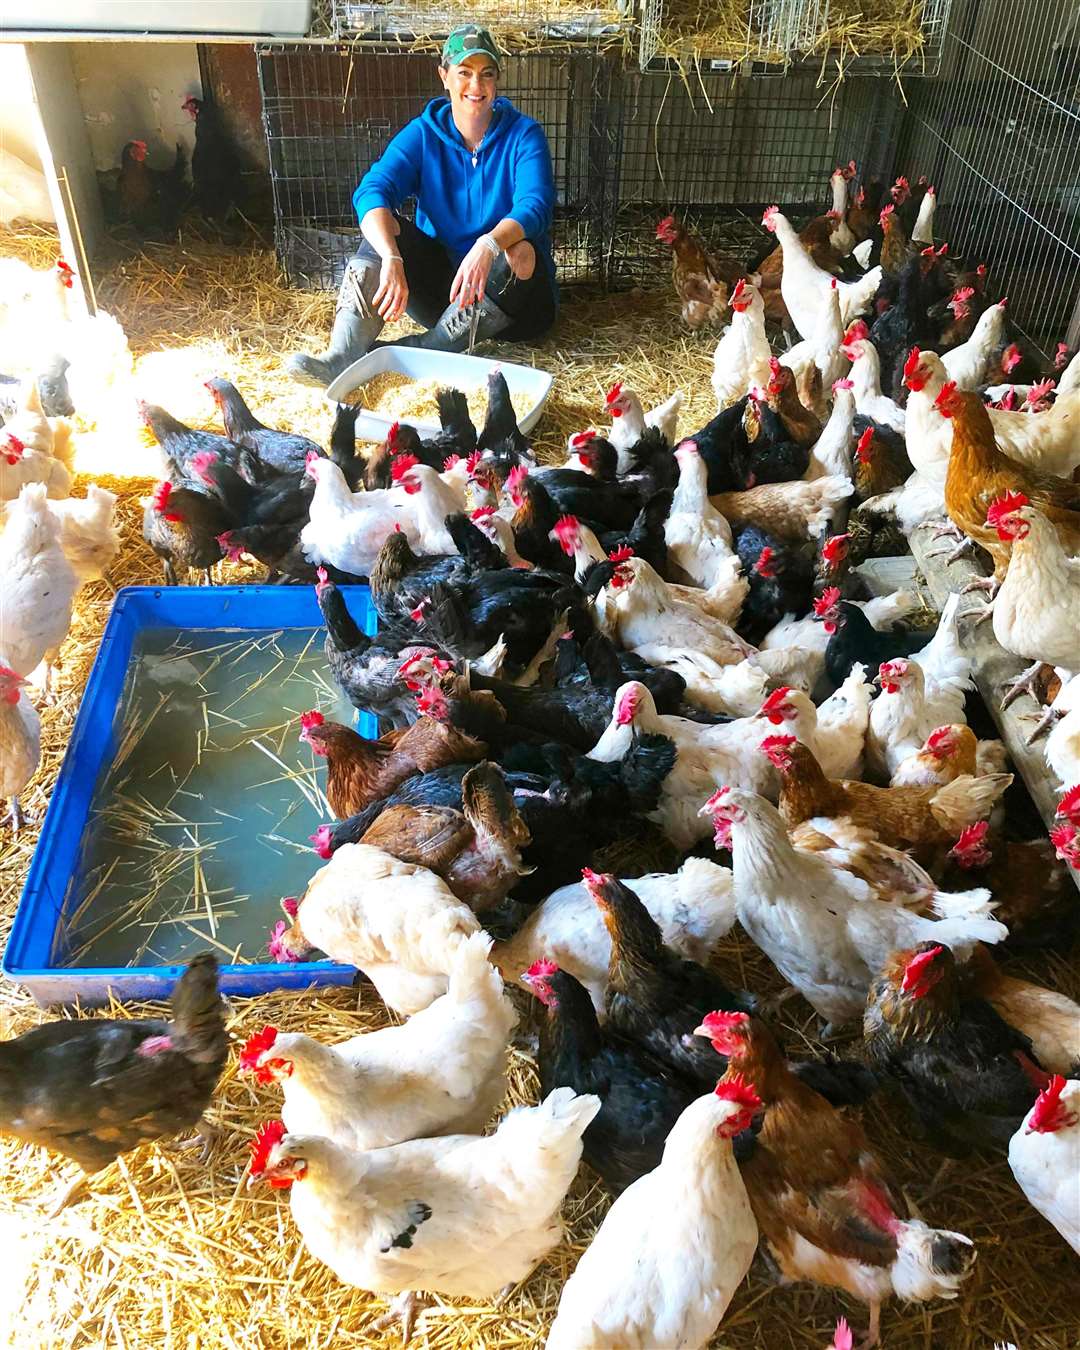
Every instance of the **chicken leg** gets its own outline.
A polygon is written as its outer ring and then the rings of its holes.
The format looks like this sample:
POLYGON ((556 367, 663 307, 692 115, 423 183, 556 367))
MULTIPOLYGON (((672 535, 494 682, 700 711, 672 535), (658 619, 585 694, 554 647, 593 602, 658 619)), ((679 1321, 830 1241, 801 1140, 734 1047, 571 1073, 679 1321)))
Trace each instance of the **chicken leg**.
POLYGON ((177 1142, 172 1146, 179 1150, 186 1150, 198 1147, 200 1150, 199 1157, 202 1164, 208 1161, 214 1145, 224 1134, 223 1130, 213 1124, 204 1116, 199 1122, 198 1132, 190 1139, 177 1142))
POLYGON ((860 1340, 859 1350, 870 1350, 880 1344, 880 1317, 881 1307, 880 1300, 870 1303, 870 1317, 868 1329, 865 1337, 860 1340))
POLYGON ((1043 667, 1043 662, 1037 660, 1017 677, 1003 684, 1004 696, 1001 701, 1000 707, 1003 711, 1024 694, 1029 695, 1033 700, 1038 701, 1036 690, 1038 677, 1043 667))
POLYGON ((12 796, 10 800, 10 805, 9 818, 11 822, 13 835, 17 835, 20 829, 24 827, 26 823, 26 816, 20 804, 17 796, 12 796))
POLYGON ((1036 724, 1027 737, 1027 744, 1032 745, 1047 730, 1062 718, 1066 713, 1052 705, 1048 705, 1044 709, 1036 724))
POLYGON ((991 576, 974 578, 961 588, 960 595, 982 590, 989 594, 991 601, 996 596, 1001 584, 995 577, 991 576))
POLYGON ((398 1295, 391 1303, 387 1312, 376 1319, 373 1325, 375 1330, 383 1330, 399 1321, 402 1331, 402 1345, 407 1347, 412 1337, 418 1316, 427 1308, 433 1305, 434 1301, 431 1297, 418 1294, 414 1291, 407 1291, 398 1295))

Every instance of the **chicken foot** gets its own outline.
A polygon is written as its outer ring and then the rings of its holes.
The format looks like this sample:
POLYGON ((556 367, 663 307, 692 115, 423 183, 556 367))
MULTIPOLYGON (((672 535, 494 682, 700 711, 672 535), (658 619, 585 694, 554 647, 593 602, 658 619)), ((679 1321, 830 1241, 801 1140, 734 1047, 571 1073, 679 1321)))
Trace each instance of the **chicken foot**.
POLYGON ((20 804, 17 796, 12 796, 10 800, 9 819, 11 823, 13 835, 17 835, 20 829, 24 827, 26 823, 26 816, 20 804))
POLYGON ((396 1322, 400 1322, 402 1333, 402 1345, 407 1346, 411 1340, 418 1317, 427 1308, 434 1305, 434 1301, 430 1296, 418 1294, 414 1291, 405 1291, 393 1299, 387 1312, 376 1319, 373 1325, 374 1330, 384 1330, 396 1322))
POLYGON ((961 595, 977 591, 987 591, 991 601, 997 596, 1001 583, 993 576, 975 577, 959 590, 961 595))
POLYGON ((1044 708, 1042 713, 1032 730, 1028 735, 1026 743, 1031 746, 1047 730, 1061 719, 1066 713, 1052 705, 1048 705, 1044 708))
POLYGON ((198 1132, 190 1139, 174 1142, 172 1147, 178 1150, 200 1149, 199 1158, 203 1164, 208 1161, 214 1145, 226 1132, 214 1125, 204 1116, 199 1122, 198 1132))
POLYGON ((1038 677, 1043 667, 1043 662, 1037 660, 1014 679, 1008 681, 1002 686, 1004 693, 1000 706, 1002 712, 1025 693, 1037 702, 1036 688, 1038 677))
POLYGON ((933 551, 929 556, 935 557, 945 555, 947 567, 965 558, 974 558, 977 554, 978 544, 972 539, 966 536, 953 550, 943 549, 933 551))

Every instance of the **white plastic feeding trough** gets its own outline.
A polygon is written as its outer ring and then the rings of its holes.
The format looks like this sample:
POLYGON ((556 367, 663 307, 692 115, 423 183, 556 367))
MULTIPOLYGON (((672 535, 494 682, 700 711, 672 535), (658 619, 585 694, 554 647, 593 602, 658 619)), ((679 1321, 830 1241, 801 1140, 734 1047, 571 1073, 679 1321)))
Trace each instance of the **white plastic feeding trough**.
MULTIPOLYGON (((444 386, 470 389, 484 385, 490 371, 500 368, 512 397, 531 401, 530 411, 518 422, 523 433, 528 433, 539 419, 553 383, 553 376, 548 372, 514 363, 471 356, 406 347, 386 346, 372 351, 346 369, 326 389, 328 401, 338 403, 378 375, 390 372, 402 374, 416 381, 435 381, 444 386)), ((357 418, 355 434, 357 439, 372 442, 385 440, 393 419, 364 409, 357 418)), ((435 436, 441 429, 436 421, 411 420, 411 424, 422 437, 435 436)))

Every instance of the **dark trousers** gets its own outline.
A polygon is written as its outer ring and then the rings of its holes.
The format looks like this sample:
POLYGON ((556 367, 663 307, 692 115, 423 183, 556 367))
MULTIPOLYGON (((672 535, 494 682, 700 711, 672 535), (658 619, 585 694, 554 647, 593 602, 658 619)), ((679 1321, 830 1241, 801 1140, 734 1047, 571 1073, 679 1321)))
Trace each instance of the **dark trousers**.
MULTIPOLYGON (((401 229, 396 241, 403 263, 409 289, 408 316, 428 330, 433 327, 449 305, 449 293, 457 267, 443 244, 423 232, 410 220, 396 217, 401 229)), ((553 324, 557 310, 553 286, 538 251, 533 275, 526 281, 519 281, 499 259, 493 266, 487 294, 512 320, 511 326, 498 335, 500 341, 530 341, 540 338, 553 324)), ((358 257, 378 260, 379 256, 366 237, 357 252, 358 257)))

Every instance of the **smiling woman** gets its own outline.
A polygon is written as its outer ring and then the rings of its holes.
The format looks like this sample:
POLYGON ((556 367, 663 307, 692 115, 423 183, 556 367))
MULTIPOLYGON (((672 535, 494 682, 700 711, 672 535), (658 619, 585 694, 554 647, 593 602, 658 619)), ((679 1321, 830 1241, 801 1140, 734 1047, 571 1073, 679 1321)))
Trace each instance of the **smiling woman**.
POLYGON ((549 235, 554 195, 550 153, 542 127, 498 94, 499 62, 494 42, 487 30, 471 25, 454 30, 446 41, 438 71, 445 93, 398 133, 363 178, 353 198, 364 239, 348 266, 341 287, 329 347, 319 357, 300 353, 287 359, 287 368, 297 380, 323 387, 374 346, 384 323, 407 313, 428 330, 399 342, 443 351, 461 351, 478 339, 535 340, 551 326, 557 309, 557 289, 549 235), (416 197, 415 222, 399 215, 404 201, 416 197))

